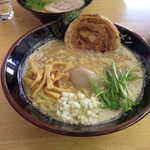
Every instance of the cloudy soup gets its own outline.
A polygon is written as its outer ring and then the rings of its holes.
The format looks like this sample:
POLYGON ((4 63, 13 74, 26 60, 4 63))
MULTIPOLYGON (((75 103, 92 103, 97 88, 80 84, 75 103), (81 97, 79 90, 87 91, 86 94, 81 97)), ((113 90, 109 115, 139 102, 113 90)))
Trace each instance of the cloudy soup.
MULTIPOLYGON (((97 86, 101 88, 102 91, 105 90, 104 77, 105 72, 112 69, 111 62, 115 63, 117 68, 123 72, 124 70, 128 70, 139 62, 133 53, 125 47, 121 45, 117 50, 108 52, 97 52, 90 50, 85 50, 69 51, 65 49, 64 42, 60 40, 55 39, 51 39, 43 45, 34 51, 26 60, 24 64, 23 71, 22 79, 25 91, 33 106, 41 112, 48 116, 65 123, 76 124, 90 125, 95 124, 100 124, 118 118, 122 113, 122 106, 118 109, 102 108, 102 101, 95 92, 93 87, 92 80, 94 81, 97 86)), ((143 85, 143 79, 139 79, 128 82, 128 89, 131 93, 127 95, 135 102, 138 98, 141 93, 143 85)), ((143 71, 133 72, 134 77, 139 77, 143 76, 143 71)), ((120 105, 123 105, 123 100, 120 105)))

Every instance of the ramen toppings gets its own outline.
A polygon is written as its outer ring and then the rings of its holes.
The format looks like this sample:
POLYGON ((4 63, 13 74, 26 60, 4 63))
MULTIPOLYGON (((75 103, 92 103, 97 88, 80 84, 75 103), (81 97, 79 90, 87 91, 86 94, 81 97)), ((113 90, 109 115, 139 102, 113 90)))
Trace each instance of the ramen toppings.
POLYGON ((56 13, 60 12, 64 12, 79 8, 80 7, 84 5, 85 4, 84 0, 58 0, 56 1, 52 2, 54 3, 50 3, 44 7, 46 11, 56 13))
MULTIPOLYGON (((143 85, 143 73, 141 65, 131 51, 120 44, 119 32, 112 22, 100 15, 82 15, 75 19, 69 26, 65 34, 64 42, 61 40, 52 39, 33 52, 27 61, 24 67, 24 75, 23 75, 25 91, 27 95, 32 102, 33 106, 40 110, 43 113, 55 119, 65 122, 88 125, 102 123, 105 121, 109 121, 118 117, 125 111, 132 110, 132 106, 138 104, 137 99, 141 92, 143 85), (140 79, 138 81, 134 79, 140 79)), ((50 29, 57 29, 56 23, 50 29)), ((57 37, 61 38, 63 37, 64 27, 63 32, 57 37)), ((55 33, 60 33, 56 30, 51 30, 55 33)), ((61 32, 61 24, 58 25, 61 32)), ((67 27, 65 23, 65 28, 67 27)))
POLYGON ((74 9, 77 9, 81 7, 85 4, 85 1, 83 0, 28 0, 24 1, 21 1, 25 6, 31 9, 42 12, 53 13, 57 13, 68 12, 74 9))
MULTIPOLYGON (((101 53, 93 51, 76 51, 72 52, 65 49, 63 41, 57 40, 52 40, 39 48, 38 50, 31 54, 30 58, 27 61, 24 68, 24 83, 26 93, 33 105, 43 113, 48 115, 55 119, 65 122, 73 123, 78 124, 93 124, 102 123, 109 120, 114 119, 120 116, 122 112, 123 102, 124 101, 120 101, 121 108, 117 110, 113 109, 110 109, 112 102, 114 106, 113 101, 109 103, 110 99, 106 97, 111 89, 106 93, 106 87, 104 83, 103 73, 108 70, 112 70, 109 62, 115 62, 119 69, 124 75, 132 67, 138 63, 137 59, 134 56, 130 51, 123 47, 115 51, 101 53), (81 75, 89 77, 85 74, 78 75, 78 71, 80 71, 75 68, 84 68, 86 72, 90 70, 90 74, 96 74, 98 77, 98 81, 95 80, 96 85, 101 89, 100 93, 94 94, 94 90, 91 86, 87 87, 77 86, 75 84, 80 82, 80 77, 81 75), (46 77, 49 81, 45 81, 41 89, 37 92, 35 96, 33 95, 38 87, 40 85, 44 78, 44 72, 46 72, 46 67, 49 71, 46 77), (70 75, 65 78, 58 80, 54 82, 60 75, 67 74, 71 74, 71 70, 74 70, 75 72, 74 76, 77 76, 72 80, 70 77, 73 75, 70 75), (55 76, 51 74, 54 73, 48 69, 51 64, 53 70, 59 69, 59 74, 57 70, 55 76), (108 101, 107 105, 104 105, 105 101, 108 101), (105 99, 97 99, 100 97, 105 99), (70 90, 66 93, 65 90, 70 90), (41 73, 43 76, 40 77, 41 73), (53 89, 50 87, 53 86, 53 89), (53 66, 53 64, 57 64, 53 66), (62 64, 60 65, 58 63, 62 64)), ((143 79, 135 80, 128 82, 128 88, 132 94, 132 98, 128 93, 129 98, 133 100, 133 105, 140 94, 143 84, 143 79)), ((142 71, 137 72, 132 72, 132 76, 139 77, 143 75, 142 71)), ((90 81, 88 77, 86 81, 90 81)), ((128 108, 123 110, 128 110, 128 108)), ((115 81, 113 85, 115 85, 115 81)), ((128 103, 126 103, 129 107, 128 103)))
POLYGON ((65 89, 61 88, 61 84, 60 80, 64 78, 68 78, 69 77, 69 73, 65 73, 67 70, 72 68, 73 66, 71 65, 67 66, 67 63, 63 62, 56 62, 52 63, 50 62, 52 61, 48 60, 43 67, 39 68, 35 65, 32 59, 30 59, 29 63, 31 68, 30 69, 27 73, 25 77, 24 76, 24 81, 26 84, 26 85, 30 86, 31 90, 32 88, 34 89, 32 94, 31 97, 34 98, 41 89, 42 88, 44 87, 44 90, 46 94, 55 98, 56 99, 58 99, 60 96, 60 92, 71 92, 71 90, 69 89, 65 89), (62 68, 63 66, 63 70, 62 68))
POLYGON ((94 14, 96 15, 82 15, 76 18, 69 26, 65 34, 64 42, 67 49, 72 51, 80 49, 81 50, 94 50, 98 52, 111 51, 113 51, 119 48, 120 44, 121 44, 120 41, 119 31, 117 29, 110 20, 98 14, 94 14))

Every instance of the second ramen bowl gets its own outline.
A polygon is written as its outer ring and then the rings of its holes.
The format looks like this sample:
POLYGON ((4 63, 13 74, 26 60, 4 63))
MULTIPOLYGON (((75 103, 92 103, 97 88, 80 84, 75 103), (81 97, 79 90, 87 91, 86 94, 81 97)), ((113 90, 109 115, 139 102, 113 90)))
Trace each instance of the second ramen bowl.
MULTIPOLYGON (((31 9, 27 7, 22 3, 26 1, 27 0, 17 0, 18 4, 24 9, 30 12, 36 17, 43 23, 48 23, 48 22, 56 20, 61 16, 67 12, 60 12, 56 13, 50 12, 42 12, 31 9)), ((92 3, 93 0, 85 0, 85 4, 81 7, 76 10, 81 11, 85 8, 92 3)))

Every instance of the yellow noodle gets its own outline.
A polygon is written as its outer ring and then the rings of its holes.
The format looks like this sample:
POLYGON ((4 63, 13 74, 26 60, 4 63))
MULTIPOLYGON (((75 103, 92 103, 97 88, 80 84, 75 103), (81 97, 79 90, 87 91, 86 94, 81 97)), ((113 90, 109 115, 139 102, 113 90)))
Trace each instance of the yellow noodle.
POLYGON ((34 81, 31 85, 30 88, 31 88, 40 82, 42 78, 43 70, 42 68, 37 74, 37 76, 34 81))
POLYGON ((33 74, 36 75, 37 75, 38 71, 38 68, 37 67, 32 60, 31 58, 29 62, 29 63, 32 69, 31 69, 33 74))
POLYGON ((25 84, 28 86, 30 86, 33 82, 34 81, 30 79, 25 77, 24 80, 25 84))
POLYGON ((59 88, 55 86, 54 85, 53 89, 59 92, 71 92, 73 90, 69 89, 65 89, 59 88))
POLYGON ((50 72, 51 74, 52 65, 48 64, 47 66, 46 64, 47 70, 46 74, 47 76, 47 87, 45 88, 49 89, 52 89, 53 87, 53 83, 51 79, 50 72))
POLYGON ((75 66, 72 64, 67 65, 66 68, 61 72, 65 72, 73 68, 75 66))
POLYGON ((47 95, 51 96, 56 99, 59 99, 60 95, 61 94, 51 91, 50 91, 45 88, 44 90, 47 95))

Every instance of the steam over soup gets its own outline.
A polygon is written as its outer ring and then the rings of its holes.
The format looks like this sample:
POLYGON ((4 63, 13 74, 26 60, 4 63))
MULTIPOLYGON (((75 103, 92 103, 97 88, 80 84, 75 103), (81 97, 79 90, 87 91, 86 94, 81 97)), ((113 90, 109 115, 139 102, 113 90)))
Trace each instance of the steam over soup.
MULTIPOLYGON (((31 101, 33 106, 40 110, 43 113, 55 119, 63 122, 67 122, 73 124, 82 124, 86 125, 97 124, 112 120, 118 118, 122 113, 122 106, 118 109, 102 108, 101 106, 102 102, 95 93, 91 80, 92 78, 96 84, 103 90, 105 90, 103 73, 107 70, 111 69, 111 62, 114 62, 118 68, 119 68, 123 71, 128 70, 138 63, 138 61, 134 55, 126 47, 122 46, 119 48, 117 50, 103 53, 97 52, 91 50, 77 51, 69 51, 65 50, 64 41, 54 39, 49 41, 45 44, 33 52, 29 57, 26 62, 24 66, 23 73, 24 71, 23 78, 25 91, 27 95, 31 101), (85 83, 78 84, 83 81, 79 77, 86 78, 85 83), (89 86, 83 86, 87 81, 89 86), (39 71, 38 75, 35 74, 36 70, 39 71), (54 73, 57 69, 57 75, 54 73), (51 82, 51 88, 48 86, 51 82), (37 93, 33 95, 36 90, 37 93), (45 82, 43 82, 46 76, 45 82)), ((143 79, 139 79, 128 82, 128 90, 132 93, 127 95, 131 98, 135 102, 140 94, 143 86, 143 79)), ((141 71, 131 73, 136 77, 140 77, 143 76, 143 72, 141 71)), ((124 101, 120 104, 123 105, 124 101)))

